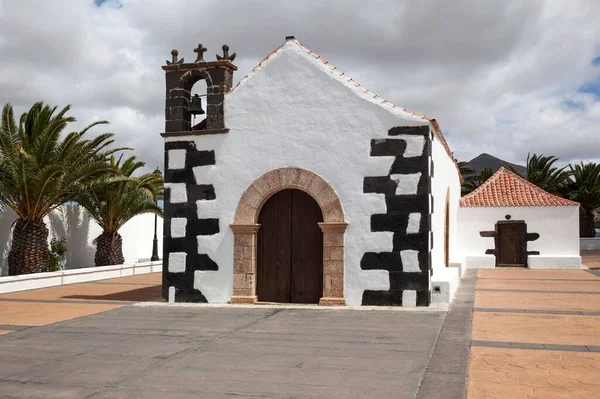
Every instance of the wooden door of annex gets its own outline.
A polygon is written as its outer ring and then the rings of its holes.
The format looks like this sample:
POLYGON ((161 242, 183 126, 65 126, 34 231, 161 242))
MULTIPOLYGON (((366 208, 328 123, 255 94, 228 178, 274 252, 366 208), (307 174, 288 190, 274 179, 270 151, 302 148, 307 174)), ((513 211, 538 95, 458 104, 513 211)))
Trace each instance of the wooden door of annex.
POLYGON ((526 226, 525 221, 500 221, 497 225, 498 242, 497 261, 497 266, 502 267, 526 267, 526 244, 525 240, 526 226))
POLYGON ((259 302, 308 303, 318 303, 323 291, 323 244, 322 232, 318 223, 323 221, 321 209, 315 200, 303 191, 290 189, 278 192, 268 199, 261 210, 258 222, 260 226, 258 234, 257 251, 257 294, 259 302))

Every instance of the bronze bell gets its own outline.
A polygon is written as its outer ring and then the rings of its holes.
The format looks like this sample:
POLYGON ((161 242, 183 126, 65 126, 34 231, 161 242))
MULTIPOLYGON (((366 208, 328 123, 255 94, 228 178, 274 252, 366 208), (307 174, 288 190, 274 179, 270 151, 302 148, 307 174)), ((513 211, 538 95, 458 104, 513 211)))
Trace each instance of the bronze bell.
POLYGON ((188 108, 188 112, 193 115, 200 115, 205 114, 205 112, 202 107, 202 102, 200 96, 196 93, 192 98, 190 104, 188 108))

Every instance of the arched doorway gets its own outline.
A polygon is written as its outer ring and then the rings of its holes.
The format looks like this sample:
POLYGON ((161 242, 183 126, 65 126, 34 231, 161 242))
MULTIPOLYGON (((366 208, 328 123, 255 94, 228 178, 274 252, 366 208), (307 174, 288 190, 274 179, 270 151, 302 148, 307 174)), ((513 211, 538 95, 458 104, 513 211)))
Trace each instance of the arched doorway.
POLYGON ((323 286, 323 256, 322 251, 323 235, 318 223, 323 221, 322 212, 317 202, 308 194, 300 190, 287 189, 278 192, 269 198, 260 211, 258 222, 261 227, 258 233, 257 250, 257 293, 258 301, 265 302, 308 303, 318 303, 322 296, 323 286))
POLYGON ((267 172, 255 180, 242 195, 238 204, 233 222, 230 226, 234 236, 233 245, 233 293, 230 303, 254 303, 258 300, 256 291, 257 273, 258 233, 262 228, 259 217, 264 204, 275 194, 283 190, 295 189, 306 193, 317 202, 322 213, 323 222, 317 224, 322 232, 322 296, 319 301, 319 305, 344 305, 344 276, 345 270, 344 259, 345 231, 347 227, 341 202, 337 194, 328 182, 314 172, 296 167, 284 167, 267 172))

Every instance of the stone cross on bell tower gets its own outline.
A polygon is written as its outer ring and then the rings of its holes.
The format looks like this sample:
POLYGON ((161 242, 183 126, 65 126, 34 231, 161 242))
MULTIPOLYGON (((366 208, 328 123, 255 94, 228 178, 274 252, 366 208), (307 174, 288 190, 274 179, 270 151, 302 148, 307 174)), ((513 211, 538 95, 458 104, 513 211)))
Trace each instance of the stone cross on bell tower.
POLYGON ((225 123, 224 106, 225 94, 231 89, 233 73, 238 68, 232 63, 236 53, 229 55, 229 46, 223 45, 223 56, 217 55, 217 61, 204 61, 205 47, 201 44, 193 51, 198 55, 193 63, 185 63, 176 49, 171 52, 172 58, 162 67, 166 74, 166 93, 165 132, 160 134, 165 138, 165 153, 164 176, 165 180, 163 254, 163 295, 165 299, 173 297, 175 301, 206 302, 206 297, 194 285, 196 271, 207 272, 219 270, 219 266, 211 257, 211 242, 220 229, 217 207, 218 196, 211 181, 206 176, 206 171, 216 164, 215 150, 197 148, 196 144, 199 137, 210 134, 226 134, 228 130, 225 123), (200 80, 205 80, 207 89, 206 98, 206 119, 197 127, 192 126, 192 113, 198 110, 192 107, 191 95, 192 87, 200 80))

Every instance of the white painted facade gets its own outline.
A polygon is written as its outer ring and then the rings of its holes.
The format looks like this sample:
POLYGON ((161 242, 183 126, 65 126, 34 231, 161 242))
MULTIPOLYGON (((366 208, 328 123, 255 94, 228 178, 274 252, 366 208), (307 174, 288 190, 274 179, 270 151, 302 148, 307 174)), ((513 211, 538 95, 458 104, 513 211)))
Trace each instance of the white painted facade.
MULTIPOLYGON (((193 168, 197 184, 213 184, 216 196, 216 201, 198 201, 198 216, 204 218, 219 216, 219 234, 198 237, 198 253, 207 253, 219 266, 219 271, 196 271, 194 286, 211 302, 228 302, 232 295, 234 237, 229 225, 233 222, 237 205, 245 190, 260 176, 275 169, 286 167, 299 167, 316 173, 329 183, 340 199, 348 226, 345 235, 344 293, 347 305, 361 305, 363 290, 388 290, 390 283, 386 270, 361 270, 360 261, 365 252, 391 252, 393 232, 371 232, 371 215, 387 212, 384 194, 363 194, 363 179, 368 176, 387 176, 395 157, 370 157, 371 139, 389 139, 388 130, 398 126, 428 126, 429 121, 377 100, 317 59, 293 42, 289 42, 262 64, 259 71, 242 80, 239 86, 226 96, 224 114, 229 133, 185 137, 195 142, 196 150, 215 150, 216 165, 193 168)), ((460 191, 458 171, 437 137, 432 145, 436 176, 434 186, 436 198, 433 224, 435 232, 434 269, 443 268, 443 221, 446 191, 451 188, 451 228, 456 229, 456 211, 460 191)), ((416 194, 418 175, 391 175, 398 183, 397 194, 416 194)), ((407 140, 406 157, 420 156, 424 151, 425 141, 422 137, 396 136, 407 140)), ((186 202, 185 190, 171 184, 171 203, 186 202)), ((419 265, 415 254, 403 250, 402 257, 408 268, 419 265)), ((403 304, 415 304, 415 291, 404 291, 403 304)), ((181 165, 180 153, 173 151, 169 155, 169 164, 181 165)), ((409 218, 408 230, 415 229, 419 221, 416 215, 409 218)), ((181 141, 179 137, 170 137, 166 141, 181 141)), ((457 243, 451 242, 453 252, 457 243)))
POLYGON ((527 225, 527 233, 539 233, 539 239, 527 243, 527 251, 539 251, 541 255, 530 255, 527 260, 529 268, 552 269, 579 269, 581 265, 579 233, 579 208, 575 206, 543 206, 538 207, 459 207, 458 212, 458 220, 459 226, 457 260, 464 262, 465 268, 495 268, 495 255, 486 255, 485 250, 494 248, 494 238, 480 236, 480 231, 494 231, 496 222, 506 220, 505 216, 510 215, 512 220, 524 220, 527 225))
MULTIPOLYGON (((66 269, 74 269, 94 266, 95 246, 92 241, 103 232, 98 225, 87 213, 83 208, 77 205, 63 205, 52 212, 43 219, 49 231, 49 240, 53 238, 67 238, 66 269)), ((124 225, 119 232, 123 240, 123 254, 126 264, 133 264, 143 260, 151 259, 154 230, 154 214, 143 214, 135 217, 124 225)), ((7 259, 10 248, 11 232, 11 227, 16 217, 15 213, 9 209, 0 209, 0 276, 8 275, 8 266, 7 259)), ((163 220, 159 216, 157 220, 158 244, 158 253, 162 258, 162 242, 163 220)))
POLYGON ((458 210, 461 191, 461 182, 454 161, 449 155, 439 139, 435 136, 432 145, 432 158, 434 162, 434 171, 432 181, 433 213, 431 217, 433 241, 433 246, 431 250, 433 275, 432 276, 432 302, 451 302, 460 279, 460 268, 449 266, 459 260, 457 236, 458 230, 458 210), (446 237, 446 203, 448 199, 449 220, 448 233, 449 265, 446 265, 445 253, 446 237))

